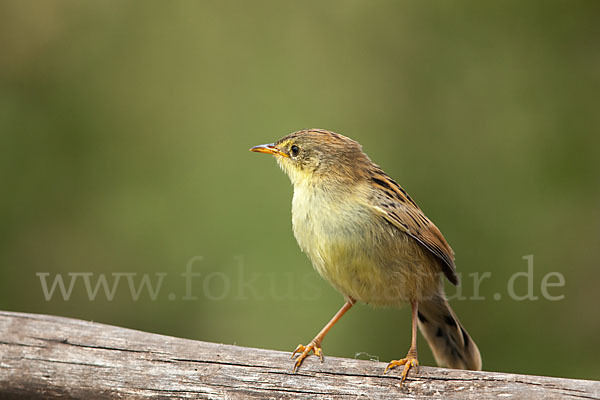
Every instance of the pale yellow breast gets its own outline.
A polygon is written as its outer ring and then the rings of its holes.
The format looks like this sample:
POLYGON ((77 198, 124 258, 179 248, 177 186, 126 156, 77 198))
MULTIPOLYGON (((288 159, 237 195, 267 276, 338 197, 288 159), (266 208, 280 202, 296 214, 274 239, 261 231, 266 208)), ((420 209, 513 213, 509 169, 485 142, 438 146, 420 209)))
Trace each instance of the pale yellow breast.
POLYGON ((310 258, 316 270, 338 290, 344 295, 374 305, 398 305, 434 292, 439 284, 438 267, 435 260, 412 239, 388 224, 367 203, 369 186, 354 187, 352 191, 342 194, 326 188, 319 189, 299 183, 295 185, 292 209, 292 217, 294 234, 301 248, 310 258))

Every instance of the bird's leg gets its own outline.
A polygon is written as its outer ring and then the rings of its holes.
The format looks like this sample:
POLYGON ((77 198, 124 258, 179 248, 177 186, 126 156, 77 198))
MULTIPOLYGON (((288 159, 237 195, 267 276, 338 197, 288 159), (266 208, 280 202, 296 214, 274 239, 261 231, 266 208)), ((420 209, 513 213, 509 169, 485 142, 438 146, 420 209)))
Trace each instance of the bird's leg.
POLYGON ((417 341, 417 325, 418 305, 417 301, 411 301, 412 311, 412 336, 411 345, 408 352, 406 357, 402 359, 398 360, 394 360, 389 363, 386 368, 384 372, 385 373, 396 366, 405 365, 402 374, 401 384, 403 383, 411 367, 415 367, 418 374, 418 370, 417 341))
POLYGON ((333 326, 354 304, 355 300, 349 297, 345 304, 341 308, 308 345, 304 345, 300 344, 294 351, 292 355, 292 359, 297 353, 300 353, 295 362, 293 369, 294 373, 304 360, 312 350, 320 359, 323 363, 323 353, 321 347, 321 343, 327 333, 333 326))

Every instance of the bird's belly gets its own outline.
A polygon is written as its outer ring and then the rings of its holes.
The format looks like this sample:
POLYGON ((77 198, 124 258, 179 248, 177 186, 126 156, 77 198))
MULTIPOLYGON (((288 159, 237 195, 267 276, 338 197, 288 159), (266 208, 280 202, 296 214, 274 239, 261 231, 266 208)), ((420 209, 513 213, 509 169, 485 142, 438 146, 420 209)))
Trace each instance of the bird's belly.
POLYGON ((335 210, 329 209, 311 210, 307 213, 293 212, 294 233, 303 251, 307 253, 317 271, 339 291, 344 295, 369 304, 380 306, 393 306, 420 299, 437 291, 440 280, 438 267, 435 260, 414 240, 391 226, 375 224, 377 216, 369 214, 369 210, 358 208, 346 208, 337 206, 335 210))
POLYGON ((321 246, 325 250, 326 256, 320 254, 315 257, 311 257, 315 269, 338 290, 344 295, 369 304, 379 306, 395 306, 432 295, 436 292, 440 281, 439 271, 434 263, 416 246, 412 243, 412 239, 399 232, 398 241, 405 242, 404 246, 391 245, 396 256, 392 257, 378 254, 378 246, 371 243, 359 242, 348 243, 343 241, 324 241, 321 246))

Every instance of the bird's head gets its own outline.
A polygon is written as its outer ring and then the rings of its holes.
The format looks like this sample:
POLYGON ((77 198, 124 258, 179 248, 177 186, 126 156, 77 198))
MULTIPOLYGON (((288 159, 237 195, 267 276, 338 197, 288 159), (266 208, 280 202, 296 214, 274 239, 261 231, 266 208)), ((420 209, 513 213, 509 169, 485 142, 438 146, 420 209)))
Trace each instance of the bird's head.
POLYGON ((282 138, 276 142, 252 147, 250 151, 270 154, 274 155, 278 163, 287 174, 294 185, 301 183, 316 184, 320 182, 355 180, 360 177, 360 172, 370 164, 368 157, 363 153, 362 148, 358 142, 339 134, 321 129, 311 129, 295 132, 282 138))

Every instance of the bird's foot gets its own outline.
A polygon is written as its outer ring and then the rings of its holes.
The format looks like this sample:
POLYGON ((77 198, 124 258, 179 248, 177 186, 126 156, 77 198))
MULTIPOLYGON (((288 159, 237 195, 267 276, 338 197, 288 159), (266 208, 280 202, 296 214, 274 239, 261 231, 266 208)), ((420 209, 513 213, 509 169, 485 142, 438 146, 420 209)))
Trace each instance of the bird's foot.
POLYGON ((323 354, 322 349, 319 342, 314 339, 306 346, 301 344, 296 348, 292 354, 292 359, 298 352, 299 354, 294 363, 293 371, 294 373, 302 363, 305 358, 310 355, 311 350, 314 354, 320 358, 321 362, 323 362, 323 354))
POLYGON ((393 360, 389 363, 385 369, 384 373, 386 373, 391 369, 395 367, 404 365, 403 371, 401 377, 401 385, 405 380, 411 367, 415 367, 418 374, 419 370, 419 365, 416 353, 409 352, 405 358, 398 360, 393 360))

